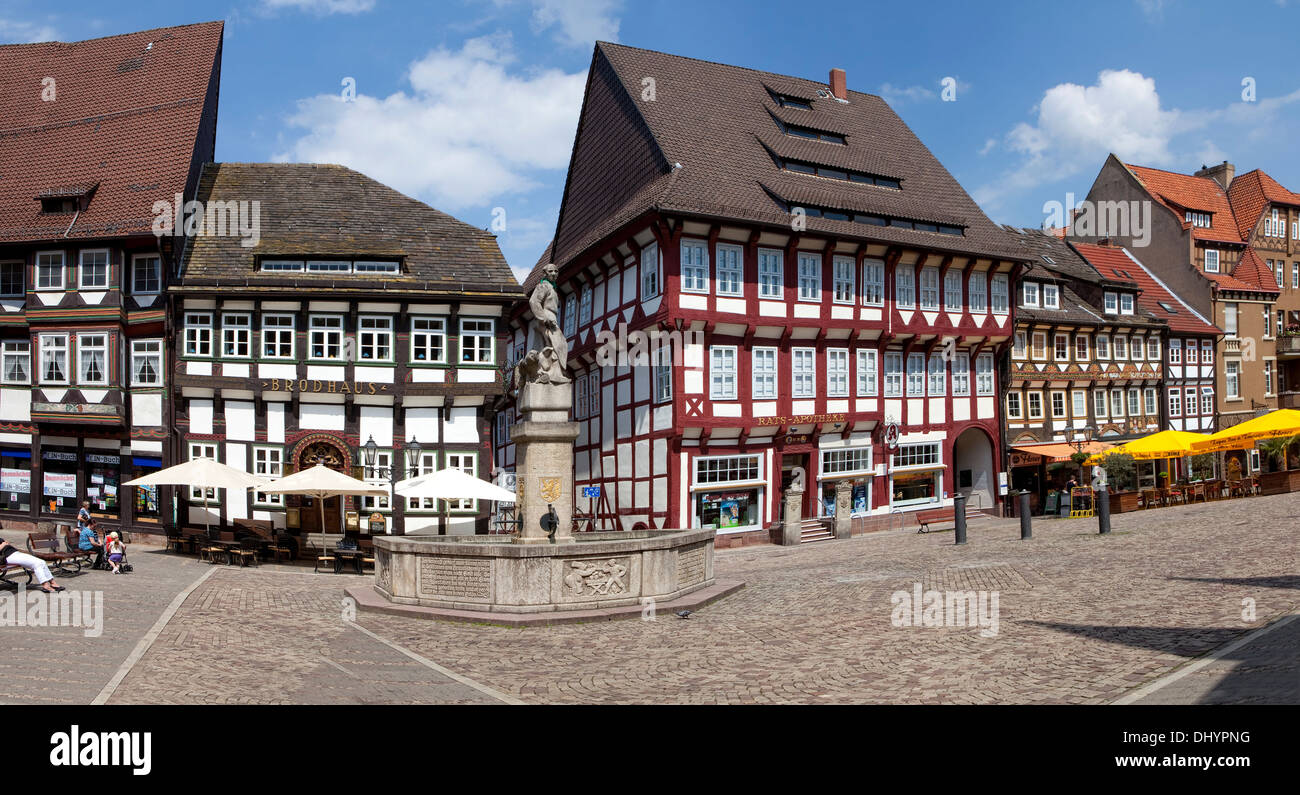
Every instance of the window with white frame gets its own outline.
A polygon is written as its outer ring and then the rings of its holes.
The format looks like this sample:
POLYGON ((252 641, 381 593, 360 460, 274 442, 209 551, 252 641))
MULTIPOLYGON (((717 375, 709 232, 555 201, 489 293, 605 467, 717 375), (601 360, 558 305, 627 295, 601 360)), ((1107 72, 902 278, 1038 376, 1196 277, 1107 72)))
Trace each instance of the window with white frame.
POLYGON ((1022 283, 1022 296, 1021 305, 1027 307, 1039 307, 1039 300, 1038 283, 1027 281, 1022 283))
POLYGON ((976 388, 978 396, 991 396, 995 393, 994 374, 994 359, 992 353, 980 353, 976 360, 976 388))
POLYGON ((1088 361, 1090 357, 1089 344, 1089 336, 1082 334, 1076 334, 1075 339, 1075 360, 1081 362, 1088 361))
POLYGON ((1198 347, 1195 340, 1188 339, 1184 341, 1184 348, 1186 352, 1185 360, 1187 364, 1194 364, 1198 361, 1197 352, 1198 347))
POLYGON ((577 295, 570 294, 565 298, 563 314, 563 323, 564 333, 566 338, 572 338, 576 332, 577 324, 577 295))
POLYGON ((488 365, 495 363, 495 320, 490 318, 480 319, 461 318, 460 323, 460 364, 488 365))
POLYGON ((737 350, 735 346, 713 346, 710 350, 710 376, 711 382, 710 397, 714 400, 734 400, 737 396, 736 388, 737 366, 736 358, 737 350))
POLYGON ((897 450, 892 454, 891 465, 892 469, 902 469, 912 467, 929 467, 938 465, 942 463, 940 444, 932 442, 914 443, 900 444, 897 450))
POLYGON ((51 252, 38 252, 36 256, 36 283, 35 287, 36 291, 53 290, 63 290, 65 285, 65 265, 64 252, 59 251, 51 252))
POLYGON ((849 351, 845 349, 827 349, 827 368, 826 373, 827 389, 826 393, 828 397, 849 397, 849 351))
POLYGON ((185 317, 184 333, 185 337, 185 355, 192 357, 212 357, 212 349, 213 317, 211 313, 201 312, 186 312, 185 317))
POLYGON ((78 383, 85 385, 106 385, 108 381, 107 358, 107 342, 108 338, 106 334, 80 334, 77 339, 78 345, 78 362, 79 366, 78 383))
POLYGON ((590 284, 584 284, 581 289, 580 293, 579 314, 578 322, 580 326, 584 326, 590 323, 592 319, 593 292, 590 284))
POLYGON ((657 243, 652 242, 642 249, 640 262, 641 270, 641 295, 643 301, 660 296, 660 284, 661 260, 657 243))
POLYGON ((1042 288, 1042 304, 1043 308, 1052 309, 1059 309, 1059 290, 1057 285, 1053 284, 1044 284, 1042 288))
POLYGON ((1224 307, 1224 331, 1227 336, 1234 337, 1237 335, 1238 323, 1238 306, 1236 302, 1225 302, 1224 307))
POLYGON ((1208 365, 1213 363, 1213 342, 1209 340, 1202 340, 1200 345, 1201 353, 1201 362, 1208 365))
POLYGON ((1013 419, 1023 419, 1022 400, 1020 391, 1009 391, 1006 396, 1006 409, 1008 418, 1013 419))
POLYGON ((1169 364, 1174 365, 1181 364, 1182 360, 1182 341, 1179 339, 1170 339, 1168 343, 1169 349, 1169 364))
POLYGON ((391 362, 394 357, 394 338, 393 317, 387 316, 361 315, 358 319, 358 350, 360 360, 374 362, 391 362))
POLYGON ((1145 414, 1150 417, 1154 417, 1158 413, 1156 388, 1149 387, 1144 390, 1144 404, 1145 414))
POLYGON ((834 302, 851 304, 856 301, 855 263, 852 258, 837 256, 833 258, 834 302))
POLYGON ((109 285, 109 251, 105 249, 79 251, 79 289, 107 289, 109 285))
POLYGON ((251 315, 246 313, 224 313, 222 317, 222 353, 224 358, 238 358, 245 359, 251 357, 251 315))
POLYGON ((343 324, 343 317, 338 315, 310 315, 309 320, 309 358, 316 360, 340 360, 342 356, 343 324))
POLYGON ((410 357, 412 363, 444 363, 446 347, 446 319, 416 316, 411 318, 411 344, 410 357))
POLYGON ((1188 416, 1192 415, 1196 412, 1197 402, 1197 396, 1198 390, 1194 387, 1187 387, 1184 393, 1185 411, 1188 416))
POLYGON ((589 384, 588 392, 589 398, 589 408, 591 416, 598 416, 600 412, 601 398, 601 371, 598 366, 587 377, 589 384))
POLYGON ((1134 315, 1134 295, 1129 293, 1120 294, 1120 313, 1124 315, 1134 315))
MULTIPOLYGON (((270 480, 283 477, 283 449, 279 447, 270 447, 254 446, 253 451, 253 475, 270 480)), ((268 493, 254 490, 254 504, 280 507, 284 505, 284 495, 268 493)))
POLYGON ((1066 407, 1065 392, 1061 391, 1052 391, 1050 394, 1052 417, 1056 419, 1066 418, 1066 407))
POLYGON ((1110 347, 1110 337, 1106 334, 1098 334, 1096 340, 1096 355, 1098 360, 1107 360, 1111 358, 1110 347))
POLYGON ((999 273, 992 276, 990 284, 991 309, 994 314, 1007 314, 1009 310, 1009 278, 1007 274, 999 273))
POLYGON ((981 270, 970 274, 967 287, 968 295, 968 309, 970 313, 984 314, 987 310, 987 274, 981 270))
POLYGON ((907 396, 912 397, 925 397, 925 353, 909 353, 907 359, 907 396))
POLYGON ((1265 395, 1273 395, 1273 362, 1267 359, 1264 363, 1264 379, 1265 395))
POLYGON ((1141 415, 1140 402, 1140 391, 1134 388, 1129 388, 1127 395, 1127 408, 1129 416, 1133 417, 1137 417, 1141 415))
POLYGON ((5 340, 2 345, 3 355, 3 361, 0 365, 0 373, 3 383, 29 385, 31 380, 31 355, 30 342, 26 340, 5 340))
POLYGON ((1130 357, 1133 361, 1139 361, 1143 360, 1145 347, 1143 337, 1135 336, 1131 338, 1129 347, 1130 357))
POLYGON ((884 397, 901 397, 903 393, 903 363, 902 354, 898 352, 885 352, 884 357, 884 397))
POLYGON ((776 249, 758 249, 758 256, 759 298, 778 299, 784 298, 783 287, 783 255, 781 251, 776 249))
POLYGON ((939 271, 937 267, 923 267, 920 273, 920 308, 925 309, 938 309, 940 305, 939 271))
POLYGON ((577 378, 574 382, 574 398, 573 413, 574 419, 584 419, 589 415, 587 402, 588 390, 588 381, 584 378, 577 378))
POLYGON ((795 348, 791 350, 792 368, 792 396, 798 398, 810 398, 816 396, 816 351, 812 348, 795 348))
POLYGON ((1275 279, 1280 289, 1285 286, 1284 278, 1285 270, 1285 260, 1280 260, 1274 261, 1270 259, 1266 261, 1269 268, 1275 272, 1275 279))
POLYGON ((1104 292, 1104 313, 1109 314, 1118 314, 1119 299, 1118 294, 1114 292, 1104 292))
POLYGON ((870 349, 861 349, 856 352, 856 362, 857 396, 862 397, 873 397, 877 395, 877 361, 878 351, 870 349))
POLYGON ((1104 418, 1108 416, 1108 411, 1107 396, 1104 390, 1099 389, 1093 391, 1094 415, 1098 418, 1104 418))
POLYGON ((945 362, 941 355, 931 355, 928 360, 928 390, 930 396, 941 396, 946 395, 947 370, 945 362))
MULTIPOLYGON (((423 475, 432 474, 438 470, 438 454, 434 451, 424 450, 419 456, 414 472, 408 473, 411 478, 423 475)), ((407 509, 413 511, 430 511, 437 510, 439 501, 435 498, 426 497, 422 498, 408 498, 407 509)))
POLYGON ((163 382, 163 341, 159 339, 131 340, 131 377, 133 386, 161 386, 163 382))
POLYGON ((755 455, 695 458, 695 485, 714 485, 732 483, 748 483, 760 480, 759 456, 755 455))
POLYGON ((1017 330, 1014 335, 1014 339, 1012 351, 1012 357, 1018 359, 1025 359, 1027 356, 1027 344, 1028 332, 1021 330, 1017 330))
POLYGON ((1218 273, 1220 269, 1219 251, 1215 249, 1206 249, 1204 255, 1205 271, 1211 273, 1218 273))
POLYGON ((1115 389, 1110 391, 1110 413, 1112 418, 1122 418, 1125 416, 1124 411, 1124 393, 1122 389, 1115 389))
POLYGON ((895 269, 895 303, 899 308, 908 309, 915 309, 915 292, 914 265, 898 265, 895 269))
POLYGON ((1146 348, 1146 358, 1151 361, 1156 362, 1160 362, 1160 340, 1158 336, 1153 335, 1147 337, 1146 348))
POLYGON ((1069 335, 1064 333, 1058 333, 1054 335, 1054 360, 1063 362, 1069 360, 1069 335))
POLYGON ((884 302, 884 279, 885 267, 882 260, 866 259, 863 265, 863 304, 871 306, 882 306, 884 302))
POLYGON ((944 305, 947 312, 962 312, 962 273, 955 269, 950 269, 944 276, 944 305))
MULTIPOLYGON (((389 449, 376 449, 374 466, 363 466, 363 480, 371 486, 387 490, 390 494, 366 496, 361 496, 361 506, 367 516, 375 511, 384 512, 391 510, 391 475, 393 463, 393 451, 389 449)), ((499 443, 503 445, 509 441, 509 412, 501 412, 497 421, 499 443)))
POLYGON ((267 359, 295 359, 295 347, 294 343, 295 329, 295 317, 290 314, 263 314, 261 318, 262 358, 267 359))
MULTIPOLYGON (((211 443, 191 442, 189 446, 189 460, 204 459, 219 461, 217 450, 217 445, 211 443)), ((209 503, 217 498, 217 489, 213 488, 204 489, 200 487, 190 486, 189 491, 189 497, 191 501, 202 501, 206 499, 209 503)))
POLYGON ((681 291, 693 293, 707 293, 709 289, 709 270, 707 244, 703 241, 683 240, 681 244, 681 291))
POLYGON ((1300 289, 1300 262, 1293 262, 1291 270, 1291 289, 1300 289))
POLYGON ((716 269, 717 295, 739 296, 743 294, 743 249, 739 246, 719 243, 716 247, 716 269))
POLYGON ((1034 360, 1042 360, 1046 359, 1046 342, 1047 336, 1046 332, 1034 332, 1032 335, 1032 346, 1031 355, 1034 360))
MULTIPOLYGON (((477 454, 472 452, 448 452, 445 457, 446 461, 446 468, 459 470, 466 474, 477 477, 477 454)), ((452 512, 477 512, 477 499, 460 499, 458 500, 446 500, 448 510, 452 512)))
POLYGON ((951 366, 951 375, 953 387, 952 392, 954 396, 970 396, 970 365, 968 352, 958 352, 954 354, 951 366))
POLYGON ((159 255, 137 255, 132 258, 132 294, 139 295, 157 294, 161 292, 161 261, 159 255))
POLYGON ((797 258, 798 284, 798 301, 818 302, 822 301, 821 290, 821 263, 822 259, 820 255, 800 252, 797 258))
POLYGON ((672 378, 671 355, 661 349, 660 356, 653 366, 654 398, 656 403, 665 403, 672 400, 672 378))
POLYGON ((1087 414, 1086 395, 1086 390, 1075 390, 1071 392, 1072 404, 1072 413, 1074 418, 1079 419, 1086 418, 1087 414))
POLYGON ((1182 417, 1182 405, 1181 390, 1177 388, 1170 388, 1168 391, 1168 412, 1171 417, 1182 417))
POLYGON ((1042 393, 1037 391, 1028 391, 1026 395, 1028 414, 1029 420, 1037 420, 1043 418, 1042 393))
POLYGON ((1214 413, 1214 392, 1212 387, 1204 385, 1201 389, 1201 415, 1209 416, 1214 413))
POLYGON ((754 348, 751 356, 752 368, 752 399, 776 399, 778 379, 777 372, 777 349, 770 347, 754 348))

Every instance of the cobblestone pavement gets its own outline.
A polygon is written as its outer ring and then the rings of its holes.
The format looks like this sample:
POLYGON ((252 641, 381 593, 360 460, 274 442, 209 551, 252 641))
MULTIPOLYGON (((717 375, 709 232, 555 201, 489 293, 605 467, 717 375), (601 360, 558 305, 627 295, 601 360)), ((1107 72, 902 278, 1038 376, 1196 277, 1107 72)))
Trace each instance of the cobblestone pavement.
MULTIPOLYGON (((456 682, 348 625, 341 613, 342 588, 358 581, 355 575, 317 575, 274 565, 245 570, 222 567, 192 594, 115 692, 110 703, 371 703, 492 702, 474 682, 527 702, 576 703, 1107 703, 1299 607, 1300 495, 1283 495, 1115 515, 1111 537, 1097 536, 1095 519, 1036 521, 1033 541, 1020 542, 1015 522, 973 523, 968 546, 954 547, 951 534, 888 533, 792 548, 756 547, 718 552, 716 576, 747 581, 747 588, 689 616, 522 629, 458 624, 361 613, 358 625, 469 680, 456 682), (892 593, 922 588, 998 590, 997 635, 984 638, 977 627, 894 627, 892 593), (1243 618, 1243 599, 1254 599, 1254 621, 1243 618)), ((1279 629, 1151 696, 1179 701, 1297 701, 1296 677, 1286 675, 1287 654, 1294 672, 1294 634, 1279 629), (1272 665, 1270 678, 1229 675, 1231 670, 1272 665), (1218 672, 1218 683, 1193 688, 1218 672)))

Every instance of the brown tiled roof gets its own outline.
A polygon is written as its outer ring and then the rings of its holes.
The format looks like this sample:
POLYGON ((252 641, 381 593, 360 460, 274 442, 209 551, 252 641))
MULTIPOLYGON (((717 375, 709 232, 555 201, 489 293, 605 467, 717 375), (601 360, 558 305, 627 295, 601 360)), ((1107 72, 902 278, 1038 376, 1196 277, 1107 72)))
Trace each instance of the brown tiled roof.
POLYGON ((1152 196, 1174 211, 1185 228, 1190 228, 1193 238, 1210 241, 1239 243, 1243 240, 1226 193, 1216 181, 1208 177, 1200 177, 1135 165, 1125 164, 1127 169, 1133 174, 1152 196), (1194 227, 1184 219, 1186 210, 1211 213, 1211 227, 1194 227))
POLYGON ((1077 245, 1070 244, 1057 235, 1056 230, 1023 229, 1007 226, 1007 231, 1014 235, 1025 251, 1030 266, 1021 273, 1021 279, 1035 279, 1056 281, 1061 284, 1060 310, 1026 307, 1017 307, 1017 316, 1033 320, 1106 325, 1148 325, 1158 323, 1158 318, 1139 303, 1133 316, 1108 316, 1103 313, 1103 308, 1085 301, 1071 286, 1071 282, 1105 286, 1137 287, 1137 280, 1103 270, 1083 256, 1077 245))
POLYGON ((274 285, 288 281, 304 283, 328 281, 339 287, 366 282, 382 282, 394 289, 423 289, 455 292, 480 290, 518 294, 520 288, 498 247, 494 235, 456 219, 353 170, 337 165, 270 163, 218 163, 205 166, 197 194, 200 202, 260 201, 260 240, 256 246, 244 247, 238 235, 191 237, 183 267, 181 287, 209 285, 214 281, 274 285), (260 272, 260 258, 403 258, 400 275, 374 274, 365 275, 260 272))
POLYGON ((1263 213, 1270 203, 1274 203, 1300 207, 1300 195, 1285 188, 1262 170, 1257 169, 1235 177, 1231 183, 1227 195, 1234 212, 1240 235, 1243 240, 1248 240, 1263 213))
POLYGON ((643 211, 652 210, 788 226, 788 207, 822 196, 834 207, 851 207, 865 214, 898 213, 906 218, 965 226, 965 235, 959 236, 811 217, 806 220, 808 232, 902 244, 965 255, 1016 258, 1020 250, 1004 231, 990 221, 946 169, 880 97, 850 90, 847 103, 831 98, 824 83, 601 42, 596 45, 555 240, 555 260, 564 264, 643 211), (800 158, 839 168, 851 163, 870 173, 899 178, 903 188, 896 190, 781 171, 762 141, 780 141, 800 158), (847 134, 847 145, 815 142, 784 136, 775 118, 847 134), (779 107, 769 91, 810 99, 811 111, 779 107), (654 99, 643 98, 647 78, 653 79, 654 99))
POLYGON ((0 46, 0 241, 38 241, 59 238, 114 237, 151 232, 154 202, 184 191, 195 153, 205 103, 216 88, 224 23, 210 22, 70 43, 55 42, 0 46), (38 197, 73 197, 93 188, 95 192, 86 211, 75 214, 42 214, 38 197), (43 92, 52 88, 54 101, 43 101, 43 92))

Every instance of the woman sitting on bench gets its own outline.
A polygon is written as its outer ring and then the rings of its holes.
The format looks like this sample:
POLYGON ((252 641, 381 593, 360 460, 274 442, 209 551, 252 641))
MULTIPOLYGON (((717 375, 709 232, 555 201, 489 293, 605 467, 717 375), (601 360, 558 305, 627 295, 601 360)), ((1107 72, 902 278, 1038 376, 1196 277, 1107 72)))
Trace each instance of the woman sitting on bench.
POLYGON ((3 539, 0 539, 0 561, 6 564, 19 566, 33 573, 42 590, 48 593, 52 593, 66 590, 55 582, 46 562, 20 550, 3 539))

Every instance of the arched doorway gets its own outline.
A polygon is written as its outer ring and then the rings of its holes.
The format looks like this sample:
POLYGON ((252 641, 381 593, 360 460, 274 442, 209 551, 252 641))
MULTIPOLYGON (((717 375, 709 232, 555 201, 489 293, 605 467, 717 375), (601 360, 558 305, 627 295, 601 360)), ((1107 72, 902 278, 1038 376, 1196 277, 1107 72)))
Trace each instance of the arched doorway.
MULTIPOLYGON (((342 497, 333 497, 323 501, 323 515, 314 498, 300 496, 300 528, 302 533, 344 533, 342 497)), ((349 458, 343 447, 333 440, 318 438, 307 440, 299 449, 297 469, 301 471, 320 464, 341 473, 347 474, 349 458)))
POLYGON ((954 493, 961 493, 968 496, 967 506, 986 510, 995 507, 995 480, 992 444, 988 435, 978 427, 971 427, 962 433, 954 443, 953 470, 955 474, 954 493))

